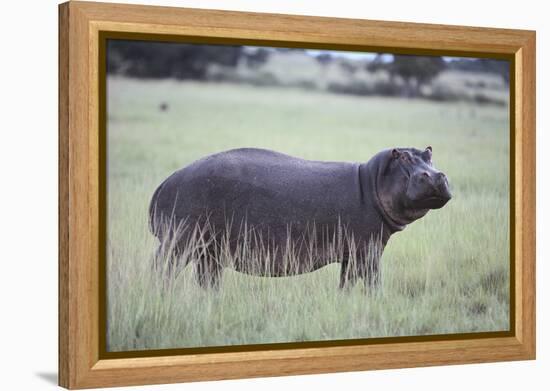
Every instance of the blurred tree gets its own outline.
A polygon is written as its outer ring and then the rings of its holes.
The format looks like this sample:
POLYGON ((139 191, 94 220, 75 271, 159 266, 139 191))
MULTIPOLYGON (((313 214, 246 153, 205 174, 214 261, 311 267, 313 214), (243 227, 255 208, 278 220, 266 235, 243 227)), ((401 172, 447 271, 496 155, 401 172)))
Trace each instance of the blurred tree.
POLYGON ((352 76, 355 74, 359 67, 357 64, 357 63, 352 62, 343 60, 340 63, 341 68, 345 71, 344 72, 351 76, 352 76))
POLYGON ((302 48, 297 48, 279 47, 275 47, 274 50, 281 53, 295 52, 295 53, 299 52, 303 52, 306 50, 302 48))
POLYGON ((246 61, 247 65, 251 68, 257 68, 266 63, 269 57, 270 53, 269 49, 263 48, 258 48, 255 52, 249 53, 246 54, 246 61))
POLYGON ((394 55, 393 62, 389 64, 390 77, 399 76, 404 80, 405 88, 402 94, 409 97, 421 96, 421 86, 427 84, 441 72, 446 67, 445 62, 441 57, 400 55, 394 55))
POLYGON ((320 54, 319 54, 315 57, 319 64, 323 66, 327 66, 333 59, 332 55, 329 53, 322 53, 320 54))
POLYGON ((107 48, 107 73, 122 74, 127 76, 145 78, 163 78, 192 79, 202 80, 206 78, 209 64, 219 64, 227 66, 236 66, 243 49, 239 46, 211 45, 188 44, 119 40, 109 40, 107 48))
POLYGON ((393 55, 391 61, 386 54, 379 53, 367 66, 367 69, 372 72, 380 70, 385 70, 389 73, 392 84, 396 85, 396 76, 400 77, 403 81, 404 85, 400 89, 400 95, 410 97, 421 96, 421 87, 427 84, 441 72, 446 68, 446 64, 442 57, 432 56, 393 55))
POLYGON ((374 59, 368 63, 366 65, 366 69, 371 72, 375 72, 379 70, 384 69, 387 67, 388 61, 385 61, 385 58, 387 58, 387 55, 382 53, 377 53, 374 59))

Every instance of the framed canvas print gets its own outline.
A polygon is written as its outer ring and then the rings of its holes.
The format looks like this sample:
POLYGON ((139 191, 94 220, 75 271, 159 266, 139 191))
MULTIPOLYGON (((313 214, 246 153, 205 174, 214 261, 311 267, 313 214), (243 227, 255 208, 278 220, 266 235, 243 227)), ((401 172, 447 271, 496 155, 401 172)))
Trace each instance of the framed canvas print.
POLYGON ((84 388, 529 359, 535 359, 535 32, 528 31, 80 2, 60 4, 60 128, 59 380, 65 388, 84 388))

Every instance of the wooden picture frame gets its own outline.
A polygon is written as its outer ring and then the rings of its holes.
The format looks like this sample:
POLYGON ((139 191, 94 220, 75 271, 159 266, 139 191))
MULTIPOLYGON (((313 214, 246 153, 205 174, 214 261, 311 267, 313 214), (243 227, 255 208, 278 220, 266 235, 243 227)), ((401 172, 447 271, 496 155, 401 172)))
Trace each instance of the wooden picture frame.
POLYGON ((282 15, 69 1, 59 6, 59 385, 70 389, 304 374, 530 359, 535 359, 535 32, 531 31, 282 15), (513 65, 510 82, 512 103, 511 119, 512 149, 511 171, 513 238, 511 330, 502 334, 479 335, 475 338, 443 336, 394 341, 374 340, 366 344, 283 346, 276 349, 261 348, 227 351, 212 351, 142 357, 105 357, 101 346, 104 341, 100 303, 106 293, 100 289, 102 219, 100 209, 106 192, 100 177, 105 168, 104 146, 100 75, 101 37, 105 33, 188 38, 198 42, 237 42, 313 48, 342 48, 414 54, 476 55, 509 59, 513 65))

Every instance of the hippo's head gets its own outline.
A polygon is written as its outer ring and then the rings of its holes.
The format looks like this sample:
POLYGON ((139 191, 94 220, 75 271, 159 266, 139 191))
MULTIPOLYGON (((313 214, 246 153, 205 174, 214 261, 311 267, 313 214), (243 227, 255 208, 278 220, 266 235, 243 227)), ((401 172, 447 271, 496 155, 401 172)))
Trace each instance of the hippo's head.
POLYGON ((376 181, 377 197, 384 212, 396 226, 403 226, 425 215, 429 210, 442 208, 451 198, 448 180, 445 174, 434 167, 432 161, 432 149, 429 145, 424 151, 413 148, 396 148, 381 152, 378 156, 380 167, 376 181))

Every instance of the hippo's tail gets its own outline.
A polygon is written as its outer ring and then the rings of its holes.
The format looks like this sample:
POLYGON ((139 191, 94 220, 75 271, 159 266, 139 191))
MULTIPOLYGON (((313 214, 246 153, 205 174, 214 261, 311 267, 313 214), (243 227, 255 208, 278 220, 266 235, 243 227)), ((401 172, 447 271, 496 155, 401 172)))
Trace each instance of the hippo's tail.
POLYGON ((159 234, 160 212, 157 208, 157 204, 158 196, 165 182, 162 182, 157 188, 153 194, 150 202, 148 211, 149 215, 149 228, 152 234, 156 236, 159 234))

